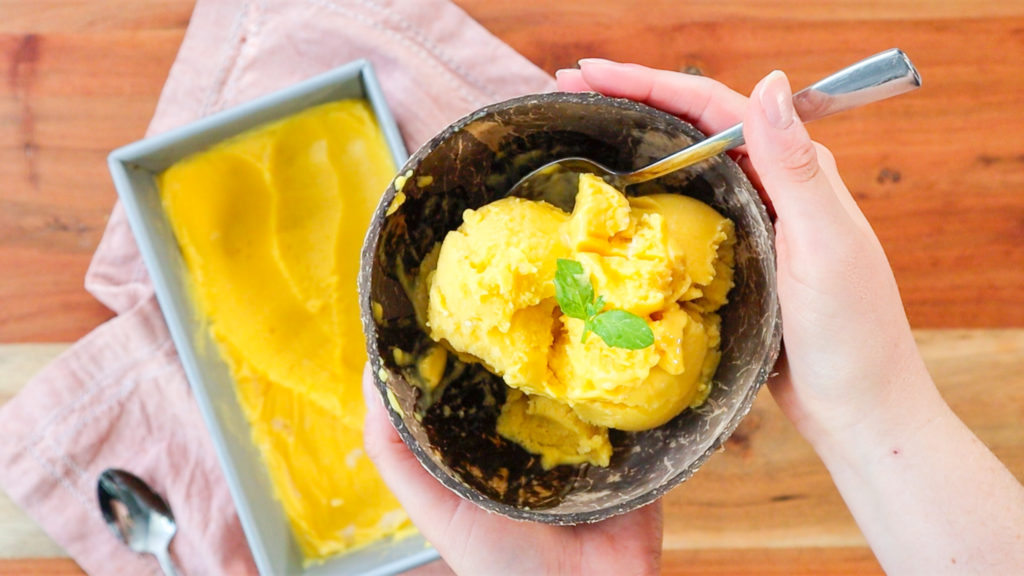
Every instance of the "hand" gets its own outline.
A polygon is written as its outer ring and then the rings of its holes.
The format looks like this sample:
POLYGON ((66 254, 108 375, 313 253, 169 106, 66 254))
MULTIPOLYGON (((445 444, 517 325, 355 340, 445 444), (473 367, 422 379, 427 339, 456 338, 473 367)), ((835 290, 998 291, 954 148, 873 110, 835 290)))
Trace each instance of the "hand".
POLYGON ((563 90, 594 90, 609 95, 637 100, 678 115, 710 135, 743 121, 746 144, 732 153, 762 192, 767 205, 775 212, 778 288, 783 319, 785 356, 769 386, 780 407, 811 442, 856 426, 864 417, 878 413, 879 405, 901 409, 908 386, 931 386, 907 322, 893 275, 879 242, 839 176, 834 159, 825 147, 812 142, 792 107, 789 83, 781 72, 773 72, 758 84, 749 100, 713 79, 597 60, 583 60, 579 69, 558 72, 558 87, 563 90))
POLYGON ((598 523, 564 527, 515 521, 488 512, 448 490, 426 471, 403 442, 391 424, 368 371, 364 372, 363 391, 368 406, 364 429, 364 446, 383 478, 425 538, 433 544, 449 567, 458 574, 525 574, 597 574, 652 575, 659 573, 662 537, 661 503, 657 502, 635 511, 598 523))
POLYGON ((778 284, 785 354, 769 387, 781 409, 817 451, 883 567, 890 573, 919 574, 972 573, 999 574, 1020 573, 1024 564, 1024 487, 966 427, 940 397, 919 355, 887 259, 875 235, 838 174, 834 159, 825 148, 812 142, 792 107, 789 82, 781 72, 772 72, 757 85, 750 100, 707 78, 597 60, 584 60, 579 69, 558 71, 558 87, 563 90, 588 90, 639 100, 685 118, 709 135, 743 120, 746 147, 733 153, 775 213, 778 284))

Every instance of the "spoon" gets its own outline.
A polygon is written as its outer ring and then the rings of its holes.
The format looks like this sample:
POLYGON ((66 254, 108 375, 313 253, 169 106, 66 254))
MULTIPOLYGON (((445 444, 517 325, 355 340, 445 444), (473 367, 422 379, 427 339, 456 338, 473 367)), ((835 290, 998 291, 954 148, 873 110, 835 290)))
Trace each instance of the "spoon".
POLYGON ((99 477, 97 489, 100 507, 104 518, 111 531, 134 551, 152 554, 158 561, 164 573, 169 576, 178 576, 168 552, 168 546, 176 531, 176 523, 167 502, 143 481, 131 473, 117 469, 107 469, 99 477))
MULTIPOLYGON (((904 52, 894 48, 865 59, 827 77, 793 95, 794 107, 804 123, 914 90, 921 85, 920 75, 904 52)), ((639 169, 629 172, 613 170, 592 160, 580 157, 567 157, 550 162, 531 172, 517 182, 509 191, 509 195, 531 198, 542 198, 552 194, 561 195, 570 178, 582 173, 594 173, 616 188, 622 190, 631 185, 648 181, 695 164, 741 145, 745 142, 741 122, 728 129, 639 169)))

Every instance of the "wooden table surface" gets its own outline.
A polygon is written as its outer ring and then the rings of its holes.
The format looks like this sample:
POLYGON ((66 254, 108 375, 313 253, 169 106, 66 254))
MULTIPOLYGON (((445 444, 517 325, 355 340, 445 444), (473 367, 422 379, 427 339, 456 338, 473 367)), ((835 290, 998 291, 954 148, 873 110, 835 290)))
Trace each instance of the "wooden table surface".
MULTIPOLYGON (((784 68, 798 87, 861 57, 896 45, 906 50, 923 74, 923 90, 812 125, 812 135, 831 148, 852 191, 875 228, 893 264, 916 335, 937 383, 954 409, 1019 477, 1024 478, 1024 201, 1024 4, 1020 1, 901 0, 851 3, 818 0, 679 2, 673 0, 557 2, 535 0, 457 0, 474 18, 546 71, 572 66, 579 57, 600 56, 672 69, 697 69, 746 93, 772 68, 784 68)), ((104 163, 108 151, 142 136, 188 23, 194 0, 0 0, 0 50, 4 74, 0 87, 0 404, 15 394, 39 367, 112 315, 83 290, 83 276, 116 197, 104 163)), ((873 574, 881 572, 820 462, 764 393, 722 454, 716 455, 694 479, 666 496, 665 574, 873 574)), ((78 574, 80 569, 0 492, 0 574, 78 574)))

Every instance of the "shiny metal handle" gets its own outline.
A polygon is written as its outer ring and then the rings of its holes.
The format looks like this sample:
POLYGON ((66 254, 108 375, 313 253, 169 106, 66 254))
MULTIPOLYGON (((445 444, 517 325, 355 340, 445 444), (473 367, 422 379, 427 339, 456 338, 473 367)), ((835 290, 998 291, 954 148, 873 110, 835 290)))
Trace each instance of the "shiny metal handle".
MULTIPOLYGON (((794 106, 802 121, 807 122, 914 90, 921 85, 920 75, 904 52, 894 48, 867 58, 827 77, 793 95, 794 106)), ((697 163, 739 146, 745 142, 741 122, 726 130, 664 158, 646 167, 626 175, 622 179, 626 185, 644 182, 697 163)))
POLYGON ((865 59, 826 78, 794 94, 793 99, 795 108, 802 121, 807 122, 914 90, 922 85, 920 75, 904 52, 894 48, 865 59))
POLYGON ((153 555, 157 560, 165 576, 178 576, 178 572, 170 556, 169 552, 165 547, 152 552, 153 555))

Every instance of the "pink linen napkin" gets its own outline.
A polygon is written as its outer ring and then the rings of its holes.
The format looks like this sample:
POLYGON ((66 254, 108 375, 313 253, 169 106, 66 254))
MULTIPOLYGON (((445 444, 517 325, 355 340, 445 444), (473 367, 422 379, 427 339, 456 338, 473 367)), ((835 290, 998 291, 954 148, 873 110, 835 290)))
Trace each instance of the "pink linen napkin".
MULTIPOLYGON (((115 539, 104 525, 96 500, 96 479, 103 469, 116 466, 134 472, 163 494, 173 508, 180 529, 170 548, 175 561, 185 574, 252 574, 255 569, 220 467, 154 297, 152 287, 120 204, 115 207, 85 280, 87 290, 119 315, 93 331, 44 369, 17 396, 0 408, 0 487, 90 574, 156 574, 158 565, 151 558, 137 556, 115 539)), ((446 0, 199 0, 146 135, 153 135, 283 87, 358 58, 371 60, 410 152, 458 117, 486 104, 527 93, 552 90, 552 79, 473 21, 466 13, 446 0)))

